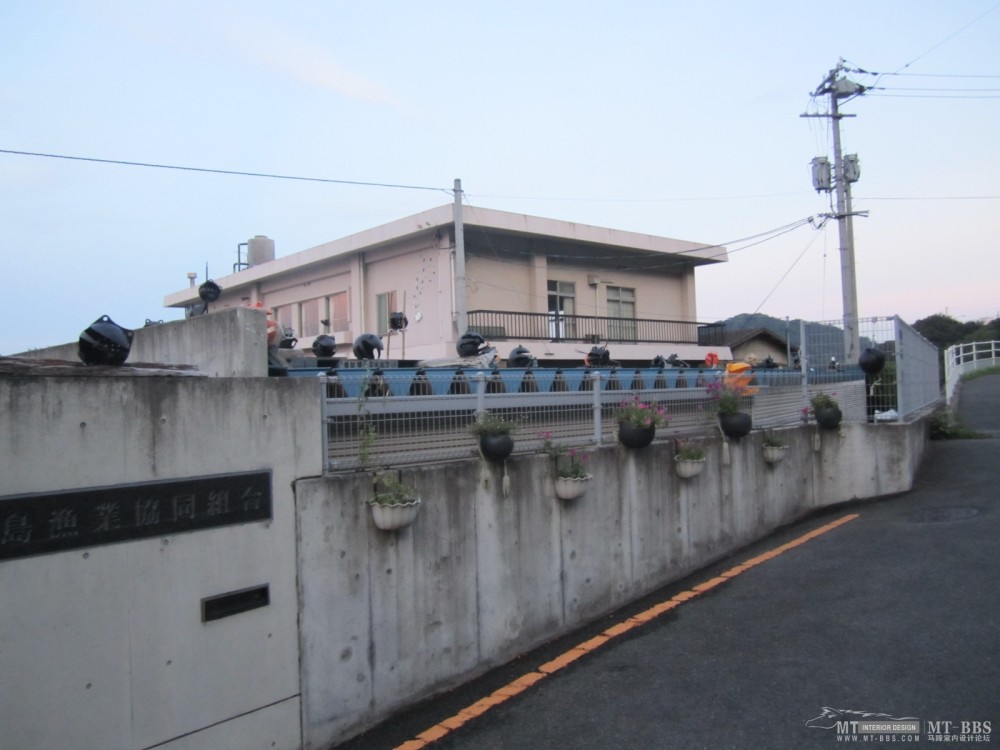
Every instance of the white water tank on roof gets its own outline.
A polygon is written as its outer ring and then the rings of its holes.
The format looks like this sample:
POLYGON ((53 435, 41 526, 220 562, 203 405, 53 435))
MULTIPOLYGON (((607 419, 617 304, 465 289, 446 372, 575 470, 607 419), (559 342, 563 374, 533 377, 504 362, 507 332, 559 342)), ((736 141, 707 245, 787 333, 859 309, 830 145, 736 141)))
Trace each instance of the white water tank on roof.
POLYGON ((247 241, 247 262, 250 267, 275 260, 275 241, 263 235, 258 235, 247 241))

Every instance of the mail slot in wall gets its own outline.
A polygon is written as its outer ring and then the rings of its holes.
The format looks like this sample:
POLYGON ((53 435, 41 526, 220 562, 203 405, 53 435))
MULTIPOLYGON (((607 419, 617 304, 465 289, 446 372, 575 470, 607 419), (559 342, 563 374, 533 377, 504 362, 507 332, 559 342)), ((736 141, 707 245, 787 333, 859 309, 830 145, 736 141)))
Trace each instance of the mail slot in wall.
POLYGON ((207 622, 217 620, 247 611, 269 605, 269 584, 253 587, 201 599, 202 621, 207 622))

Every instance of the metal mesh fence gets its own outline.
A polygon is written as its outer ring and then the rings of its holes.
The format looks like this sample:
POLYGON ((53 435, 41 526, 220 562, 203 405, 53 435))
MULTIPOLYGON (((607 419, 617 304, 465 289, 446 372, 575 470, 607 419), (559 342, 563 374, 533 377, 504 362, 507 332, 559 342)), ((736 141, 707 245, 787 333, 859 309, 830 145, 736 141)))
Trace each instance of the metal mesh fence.
MULTIPOLYGON (((708 386, 724 377, 722 370, 638 370, 627 373, 615 372, 502 370, 465 373, 447 370, 412 373, 401 371, 374 371, 352 382, 335 376, 326 378, 325 420, 328 470, 335 471, 423 463, 478 456, 478 441, 471 429, 480 415, 488 413, 511 422, 516 454, 538 452, 546 441, 564 447, 609 443, 616 439, 618 414, 624 405, 635 401, 665 412, 668 422, 657 430, 657 440, 714 435, 718 429, 716 403, 708 386), (536 382, 525 389, 524 380, 530 376, 536 382)), ((852 381, 843 373, 821 386, 807 385, 797 371, 755 371, 750 389, 741 399, 741 410, 751 414, 756 428, 797 425, 805 420, 810 394, 832 383, 846 421, 865 421, 864 382, 852 381)))
MULTIPOLYGON (((432 369, 392 368, 381 362, 378 368, 357 366, 324 377, 326 396, 324 410, 327 469, 337 471, 450 460, 478 456, 478 440, 471 428, 486 413, 511 421, 516 454, 538 452, 546 444, 568 447, 615 441, 619 409, 633 400, 664 410, 669 422, 657 430, 657 440, 715 435, 719 429, 712 389, 726 378, 724 370, 687 368, 587 369, 580 368, 432 369)), ((866 375, 857 362, 846 362, 844 331, 840 323, 802 323, 797 369, 753 369, 749 388, 741 397, 741 410, 752 415, 754 428, 774 428, 811 422, 810 399, 819 393, 834 397, 846 422, 889 422, 907 418, 942 399, 937 349, 897 317, 859 320, 862 351, 873 348, 884 356, 884 366, 877 375, 866 375)))
POLYGON ((801 323, 800 330, 802 345, 800 355, 803 375, 811 390, 832 388, 832 383, 846 375, 864 383, 863 408, 866 421, 877 422, 905 420, 923 409, 938 403, 941 398, 939 357, 937 348, 898 317, 859 319, 860 345, 862 352, 869 349, 880 352, 884 359, 882 370, 874 375, 865 375, 857 361, 847 361, 844 330, 841 322, 801 323))
POLYGON ((897 317, 894 320, 896 336, 895 369, 898 410, 903 420, 943 402, 943 382, 939 350, 908 324, 897 317))

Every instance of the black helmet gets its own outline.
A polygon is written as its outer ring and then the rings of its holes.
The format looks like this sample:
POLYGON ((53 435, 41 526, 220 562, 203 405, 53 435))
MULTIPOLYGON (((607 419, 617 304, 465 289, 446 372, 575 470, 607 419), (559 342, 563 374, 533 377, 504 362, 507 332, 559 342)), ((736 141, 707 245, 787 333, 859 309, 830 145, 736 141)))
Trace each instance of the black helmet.
POLYGON ((364 333, 355 339, 353 348, 353 352, 356 358, 360 360, 370 360, 375 359, 376 350, 380 355, 383 348, 381 340, 377 335, 369 333, 364 333))
POLYGON ((80 335, 78 355, 85 365, 107 365, 120 366, 125 362, 129 354, 134 333, 114 323, 108 316, 104 315, 97 320, 80 335))
POLYGON ((212 280, 208 280, 199 287, 199 297, 206 303, 214 302, 218 300, 222 291, 221 287, 212 280))
POLYGON ((466 357, 474 356, 480 353, 485 346, 485 339, 479 334, 473 331, 467 331, 458 341, 456 345, 457 352, 459 356, 466 357))
POLYGON ((885 354, 880 350, 870 347, 863 350, 859 358, 859 365, 863 372, 872 376, 879 374, 884 367, 886 360, 885 354))
POLYGON ((606 347, 598 346, 593 346, 585 359, 585 364, 592 366, 597 366, 610 364, 610 354, 606 347))
POLYGON ((285 328, 283 331, 283 336, 277 345, 281 349, 294 349, 299 341, 295 338, 293 329, 289 328, 285 328))
POLYGON ((322 334, 315 339, 312 345, 312 351, 316 357, 320 357, 327 358, 332 357, 336 354, 337 344, 335 338, 327 334, 322 334))
POLYGON ((389 326, 391 330, 398 331, 402 331, 406 329, 408 325, 408 320, 404 313, 400 312, 392 312, 389 317, 389 326))
POLYGON ((527 348, 522 345, 520 345, 512 349, 508 357, 508 366, 515 367, 531 367, 534 359, 527 348))

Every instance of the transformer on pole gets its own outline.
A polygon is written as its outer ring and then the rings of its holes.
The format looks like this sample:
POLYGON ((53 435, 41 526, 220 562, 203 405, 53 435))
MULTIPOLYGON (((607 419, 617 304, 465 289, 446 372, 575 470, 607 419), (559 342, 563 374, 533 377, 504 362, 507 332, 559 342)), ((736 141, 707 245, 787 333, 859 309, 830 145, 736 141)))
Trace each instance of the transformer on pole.
POLYGON ((828 114, 801 115, 805 117, 830 117, 833 134, 834 161, 832 167, 832 180, 830 161, 825 157, 817 157, 812 160, 813 187, 819 192, 836 191, 836 213, 829 217, 837 219, 840 249, 843 311, 845 362, 856 361, 860 353, 860 339, 858 327, 858 308, 853 233, 853 215, 850 185, 858 180, 861 173, 857 154, 844 156, 841 148, 840 119, 855 116, 839 112, 839 100, 864 94, 865 87, 844 77, 844 62, 842 58, 815 91, 813 96, 830 95, 830 110, 828 114))

